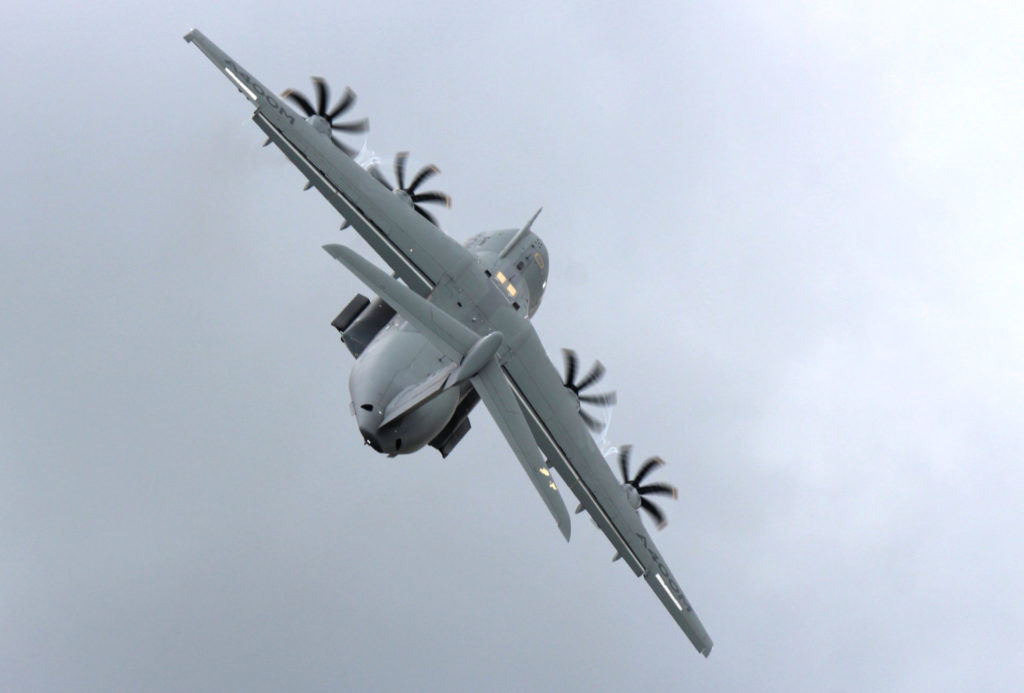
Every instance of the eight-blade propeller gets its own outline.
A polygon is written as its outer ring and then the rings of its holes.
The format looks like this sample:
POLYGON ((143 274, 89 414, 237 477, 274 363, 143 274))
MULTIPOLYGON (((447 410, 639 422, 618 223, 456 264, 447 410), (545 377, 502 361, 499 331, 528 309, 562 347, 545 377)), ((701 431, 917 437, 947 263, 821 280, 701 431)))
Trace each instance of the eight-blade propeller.
POLYGON ((451 199, 447 194, 435 191, 419 193, 415 191, 424 181, 440 172, 436 166, 430 165, 422 167, 407 186, 405 182, 405 168, 409 153, 403 151, 396 155, 394 165, 395 178, 397 182, 397 187, 393 186, 376 164, 368 168, 369 173, 385 187, 406 199, 418 213, 438 227, 436 219, 419 205, 421 203, 442 203, 447 207, 451 207, 451 199))
MULTIPOLYGON (((575 351, 568 349, 563 349, 565 369, 564 385, 574 393, 581 404, 586 403, 607 407, 615 404, 616 400, 615 392, 589 395, 580 393, 601 379, 605 371, 604 366, 597 360, 589 372, 579 382, 575 382, 578 369, 579 361, 575 351)), ((581 407, 579 413, 585 424, 594 432, 600 432, 605 425, 581 407)))
POLYGON ((346 87, 344 95, 332 109, 328 110, 329 100, 329 91, 326 81, 320 77, 312 77, 317 95, 316 109, 305 96, 296 90, 290 89, 285 90, 282 95, 296 104, 304 113, 307 117, 316 116, 322 119, 322 127, 325 134, 329 134, 335 145, 349 156, 353 156, 357 152, 334 137, 333 131, 337 131, 356 134, 365 132, 368 128, 368 120, 364 119, 341 123, 334 123, 335 119, 351 107, 355 101, 356 95, 350 88, 346 87))
POLYGON ((626 445, 621 447, 619 455, 620 470, 629 501, 634 509, 643 508, 657 524, 657 529, 661 529, 668 523, 660 508, 643 496, 650 495, 668 495, 674 498, 678 497, 677 489, 670 484, 660 483, 641 485, 646 476, 655 468, 665 464, 661 458, 655 456, 647 459, 632 479, 629 478, 629 462, 632 446, 626 445))

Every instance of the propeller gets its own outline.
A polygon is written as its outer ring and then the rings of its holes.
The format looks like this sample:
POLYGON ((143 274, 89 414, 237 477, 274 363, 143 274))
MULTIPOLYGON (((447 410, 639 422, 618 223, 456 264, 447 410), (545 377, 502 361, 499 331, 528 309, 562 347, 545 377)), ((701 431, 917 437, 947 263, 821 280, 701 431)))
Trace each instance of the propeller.
MULTIPOLYGON (((574 393, 581 404, 586 403, 604 407, 614 405, 616 401, 615 391, 599 394, 581 394, 581 392, 603 378, 605 367, 597 360, 591 369, 579 382, 574 381, 578 371, 579 361, 575 351, 568 349, 563 349, 565 369, 564 385, 574 393)), ((600 432, 605 425, 581 407, 579 411, 581 417, 588 428, 595 432, 600 432)))
POLYGON ((438 225, 436 219, 419 204, 422 203, 442 203, 447 207, 451 207, 451 198, 446 194, 434 191, 428 192, 417 192, 417 188, 429 178, 441 172, 436 166, 430 165, 422 167, 407 186, 405 180, 405 169, 409 153, 403 151, 396 155, 394 163, 394 170, 397 187, 392 185, 377 165, 375 164, 368 169, 369 173, 380 183, 408 201, 418 213, 436 226, 438 225))
POLYGON ((667 523, 663 513, 660 508, 643 496, 652 495, 668 495, 675 499, 678 495, 677 489, 670 484, 660 483, 641 485, 643 481, 650 473, 654 469, 665 464, 661 458, 656 456, 647 459, 639 469, 633 478, 629 479, 629 462, 632 446, 626 445, 621 447, 619 455, 620 471, 630 504, 635 509, 643 508, 657 524, 657 529, 661 530, 667 523))
POLYGON ((315 116, 319 117, 321 125, 314 119, 314 126, 330 136, 335 145, 349 156, 353 156, 357 152, 334 137, 333 131, 357 134, 368 131, 368 120, 364 119, 340 123, 336 123, 335 119, 350 108, 355 101, 357 95, 347 86, 344 94, 335 106, 328 111, 328 106, 330 102, 329 89, 325 80, 320 77, 311 77, 316 91, 316 109, 307 97, 295 90, 287 89, 281 95, 290 100, 298 106, 307 117, 315 116))

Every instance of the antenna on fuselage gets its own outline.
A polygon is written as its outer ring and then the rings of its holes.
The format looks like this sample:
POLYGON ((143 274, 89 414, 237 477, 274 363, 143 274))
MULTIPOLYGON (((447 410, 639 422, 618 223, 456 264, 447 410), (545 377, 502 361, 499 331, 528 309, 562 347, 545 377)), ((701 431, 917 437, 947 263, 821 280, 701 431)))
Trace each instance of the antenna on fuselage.
POLYGON ((541 207, 532 216, 522 229, 520 229, 499 253, 499 259, 504 258, 518 243, 530 230, 532 224, 539 215, 543 208, 541 207))

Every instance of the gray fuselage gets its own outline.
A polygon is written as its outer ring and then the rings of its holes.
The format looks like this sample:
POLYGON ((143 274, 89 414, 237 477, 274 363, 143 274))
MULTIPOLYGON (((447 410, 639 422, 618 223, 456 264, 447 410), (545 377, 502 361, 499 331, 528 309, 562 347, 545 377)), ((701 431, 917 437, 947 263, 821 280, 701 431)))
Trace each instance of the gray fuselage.
MULTIPOLYGON (((363 440, 377 451, 390 455, 411 453, 423 447, 444 429, 467 393, 468 384, 442 389, 445 374, 453 368, 453 363, 402 317, 397 314, 371 341, 352 366, 349 382, 352 405, 363 440), (384 422, 390 404, 418 396, 423 397, 421 402, 395 419, 384 422)), ((470 269, 490 278, 496 290, 487 294, 491 302, 503 299, 525 318, 531 317, 538 308, 546 286, 548 274, 548 253, 541 239, 531 231, 521 234, 514 246, 502 255, 508 243, 517 237, 517 229, 476 234, 463 244, 475 258, 477 267, 470 269)), ((455 281, 438 283, 428 299, 475 331, 479 331, 491 309, 484 301, 467 306, 455 281)))

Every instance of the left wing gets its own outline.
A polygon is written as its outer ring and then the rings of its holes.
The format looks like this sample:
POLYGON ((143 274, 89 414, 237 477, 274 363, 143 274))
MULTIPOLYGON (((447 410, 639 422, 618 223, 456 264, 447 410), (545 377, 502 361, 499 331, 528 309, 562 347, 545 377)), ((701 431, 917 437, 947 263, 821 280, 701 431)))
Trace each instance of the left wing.
POLYGON ((284 99, 275 95, 198 30, 193 29, 183 37, 202 51, 255 107, 253 120, 320 192, 341 214, 407 285, 422 296, 427 295, 445 274, 446 269, 465 261, 467 251, 384 187, 335 144, 329 135, 313 126, 313 118, 307 119, 292 109, 284 99))

